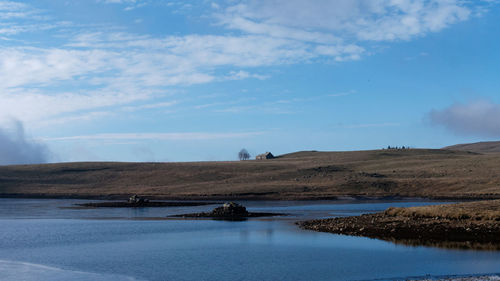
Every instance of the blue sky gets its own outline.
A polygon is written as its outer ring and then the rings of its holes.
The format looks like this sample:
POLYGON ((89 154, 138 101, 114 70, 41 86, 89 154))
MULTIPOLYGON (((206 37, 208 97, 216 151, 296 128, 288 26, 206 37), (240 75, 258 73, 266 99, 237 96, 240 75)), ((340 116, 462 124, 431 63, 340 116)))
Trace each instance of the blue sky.
POLYGON ((324 0, 310 1, 288 0, 169 1, 127 0, 88 0, 76 1, 38 0, 34 1, 0 1, 0 164, 72 161, 183 161, 236 160, 239 149, 246 148, 252 156, 267 151, 280 154, 301 150, 345 150, 378 149, 390 145, 437 148, 458 143, 500 139, 500 51, 500 6, 497 1, 427 0, 324 0))

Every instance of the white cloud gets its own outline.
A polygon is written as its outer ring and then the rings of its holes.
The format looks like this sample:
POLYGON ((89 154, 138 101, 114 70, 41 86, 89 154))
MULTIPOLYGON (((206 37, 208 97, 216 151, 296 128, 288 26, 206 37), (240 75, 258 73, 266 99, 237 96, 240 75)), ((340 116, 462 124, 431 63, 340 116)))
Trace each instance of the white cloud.
POLYGON ((285 38, 300 41, 306 41, 318 43, 332 43, 340 41, 339 39, 329 34, 318 32, 314 32, 292 28, 284 26, 252 21, 241 16, 237 15, 232 15, 228 16, 227 14, 223 16, 218 16, 223 24, 227 25, 229 28, 241 30, 251 34, 265 35, 278 38, 285 38))
POLYGON ((178 103, 177 101, 172 101, 170 102, 162 102, 158 103, 146 104, 134 106, 128 106, 121 108, 125 111, 129 111, 130 112, 147 109, 163 108, 170 107, 178 103))
POLYGON ((138 0, 102 0, 103 3, 108 4, 127 4, 139 2, 138 0))
MULTIPOLYGON (((264 37, 259 35, 243 36, 224 36, 204 35, 172 36, 160 39, 121 33, 94 33, 80 35, 64 48, 44 48, 22 47, 0 48, 0 98, 2 98, 0 120, 11 116, 15 116, 30 124, 48 119, 52 120, 59 114, 68 113, 126 104, 155 97, 155 93, 164 92, 164 87, 205 83, 215 81, 249 79, 247 78, 266 79, 266 75, 254 74, 242 69, 264 66, 295 63, 313 58, 317 55, 303 46, 301 42, 264 37), (235 67, 239 68, 217 77, 216 71, 217 67, 235 67), (81 86, 82 90, 75 91, 61 90, 66 85, 81 86)), ((73 120, 65 116, 61 120, 73 120)))
POLYGON ((64 115, 59 115, 55 117, 41 120, 38 124, 38 126, 47 127, 59 125, 70 124, 76 125, 80 122, 86 122, 100 119, 108 117, 114 116, 114 113, 110 112, 102 111, 92 111, 90 112, 78 113, 74 114, 64 115))
POLYGON ((175 141, 178 140, 205 140, 218 139, 241 138, 245 138, 264 134, 264 132, 247 132, 225 133, 188 132, 182 132, 180 133, 127 133, 105 134, 86 135, 78 136, 73 136, 53 138, 41 138, 45 141, 70 141, 93 140, 171 140, 175 141))
POLYGON ((7 19, 26 18, 33 15, 37 13, 37 11, 29 6, 29 5, 23 3, 11 1, 0 1, 0 19, 5 20, 7 19))
POLYGON ((276 114, 280 115, 285 114, 294 114, 295 112, 276 106, 277 102, 276 103, 272 103, 264 105, 245 105, 231 106, 224 108, 212 110, 215 112, 224 113, 239 114, 243 113, 260 114, 264 113, 267 114, 276 114))
POLYGON ((221 23, 231 28, 254 34, 267 34, 271 36, 323 43, 336 43, 344 41, 368 40, 379 41, 406 40, 432 32, 438 31, 454 23, 467 19, 471 13, 471 9, 466 2, 457 0, 373 0, 369 1, 361 0, 322 0, 312 1, 290 0, 247 0, 228 7, 225 13, 220 15, 221 23))
POLYGON ((340 127, 345 128, 353 129, 362 128, 369 128, 388 127, 396 127, 402 125, 399 123, 385 122, 387 123, 370 123, 354 124, 340 125, 340 127))
POLYGON ((464 1, 456 0, 374 0, 370 1, 360 0, 322 0, 312 1, 290 0, 246 0, 230 2, 223 10, 217 9, 215 16, 219 24, 229 29, 240 31, 244 35, 259 35, 267 38, 282 39, 302 44, 302 49, 307 50, 308 59, 320 57, 330 57, 339 62, 359 59, 367 53, 367 45, 374 41, 386 41, 407 40, 425 35, 432 32, 437 32, 457 22, 467 20, 476 8, 464 1))
POLYGON ((439 125, 457 134, 469 136, 494 137, 500 137, 500 104, 483 100, 478 100, 465 103, 456 103, 442 110, 434 110, 429 113, 428 117, 433 124, 439 125))
POLYGON ((23 33, 41 31, 43 31, 57 28, 66 24, 65 22, 48 22, 46 17, 43 12, 25 3, 10 1, 0 1, 0 35, 4 36, 3 40, 12 40, 13 36, 23 33))
POLYGON ((349 90, 351 91, 336 93, 327 95, 330 97, 340 97, 345 96, 352 95, 356 93, 357 92, 353 90, 349 90))
POLYGON ((12 117, 19 118, 24 122, 28 122, 32 126, 45 126, 49 124, 60 123, 77 119, 84 120, 77 117, 83 114, 90 114, 86 111, 90 110, 134 102, 151 98, 152 93, 144 92, 140 92, 133 88, 129 91, 120 92, 108 91, 87 92, 79 93, 61 93, 54 95, 37 91, 13 91, 0 93, 0 98, 2 101, 0 104, 0 123, 4 123, 12 117), (73 117, 67 115, 74 114, 73 117))
MULTIPOLYGON (((98 0, 96 1, 101 3, 108 4, 115 4, 126 5, 125 9, 124 7, 123 10, 126 11, 131 11, 137 8, 143 7, 144 6, 149 3, 149 1, 139 0, 98 0)), ((160 2, 160 0, 156 0, 156 2, 160 2)))
POLYGON ((269 77, 265 75, 253 74, 252 74, 246 71, 241 70, 239 71, 231 71, 225 78, 225 79, 230 80, 240 80, 249 78, 253 78, 261 80, 264 80, 268 78, 269 77))
MULTIPOLYGON (((153 104, 151 100, 166 92, 173 86, 197 84, 254 78, 267 79, 268 75, 254 74, 254 68, 320 61, 336 61, 357 60, 370 51, 365 41, 406 40, 440 30, 454 23, 468 19, 472 9, 465 2, 450 0, 443 1, 379 0, 368 1, 356 0, 319 0, 315 1, 283 0, 249 0, 223 3, 212 5, 216 13, 213 20, 228 30, 239 31, 222 35, 207 35, 190 34, 175 36, 164 36, 140 35, 82 26, 68 37, 58 37, 59 42, 52 47, 41 47, 35 42, 24 42, 22 46, 0 47, 0 122, 14 116, 31 125, 47 124, 60 121, 81 120, 79 116, 88 112, 108 112, 114 107, 140 110, 142 105, 132 104, 137 102, 153 104)), ((29 25, 23 22, 8 22, 0 26, 0 35, 10 35, 29 31, 56 29, 62 26, 71 29, 71 24, 54 22, 37 16, 39 12, 27 4, 0 0, 0 18, 12 20, 30 15, 29 25)), ((144 1, 124 0, 106 0, 101 2, 109 4, 142 5, 144 1)), ((233 112, 247 110, 243 108, 230 108, 233 112)))
POLYGON ((0 88, 7 88, 23 86, 33 84, 42 84, 53 83, 56 81, 73 79, 78 76, 92 72, 97 73, 108 70, 111 64, 109 63, 110 56, 103 51, 95 50, 86 51, 78 50, 51 49, 29 48, 4 48, 0 50, 0 88))

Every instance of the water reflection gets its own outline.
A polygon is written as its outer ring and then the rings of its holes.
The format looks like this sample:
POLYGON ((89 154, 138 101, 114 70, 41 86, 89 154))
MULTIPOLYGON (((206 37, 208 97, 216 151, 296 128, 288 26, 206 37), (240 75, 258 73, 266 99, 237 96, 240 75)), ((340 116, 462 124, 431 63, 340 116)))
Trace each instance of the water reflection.
MULTIPOLYGON (((399 276, 439 276, 453 274, 484 274, 497 272, 500 267, 500 252, 447 250, 435 248, 419 247, 360 237, 345 236, 301 230, 293 222, 330 214, 355 214, 382 210, 390 206, 409 206, 422 205, 430 202, 368 202, 364 204, 354 202, 339 204, 332 202, 280 202, 274 206, 268 202, 244 202, 250 211, 290 213, 290 216, 240 221, 194 220, 163 220, 168 215, 208 211, 214 207, 145 208, 140 210, 113 209, 83 210, 60 210, 59 206, 71 206, 75 201, 0 200, 0 259, 9 264, 19 262, 46 266, 63 270, 65 280, 91 280, 97 276, 123 276, 144 280, 344 280, 390 279, 399 276), (82 275, 73 272, 85 272, 91 279, 79 279, 82 275)), ((0 266, 2 276, 13 276, 12 280, 23 280, 22 272, 0 266)), ((31 280, 54 280, 55 270, 49 270, 40 278, 31 280)))
POLYGON ((420 246, 433 247, 449 249, 465 250, 488 251, 500 251, 500 244, 494 243, 483 243, 467 241, 462 242, 452 241, 431 241, 415 239, 383 239, 385 240, 397 244, 411 246, 415 247, 420 246))

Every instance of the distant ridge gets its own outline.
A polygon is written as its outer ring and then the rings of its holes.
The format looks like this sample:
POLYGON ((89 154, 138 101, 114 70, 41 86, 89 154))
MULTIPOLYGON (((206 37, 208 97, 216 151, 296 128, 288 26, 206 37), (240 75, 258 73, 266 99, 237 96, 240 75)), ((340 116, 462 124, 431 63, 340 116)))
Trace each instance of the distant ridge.
POLYGON ((256 160, 241 161, 144 163, 106 162, 87 162, 0 166, 0 197, 61 198, 127 199, 134 193, 151 200, 166 199, 201 200, 306 200, 316 199, 327 200, 341 198, 388 198, 417 197, 458 199, 462 198, 473 199, 500 198, 500 158, 498 153, 479 153, 455 150, 437 149, 386 149, 380 150, 331 152, 303 151, 281 155, 276 158, 262 161, 256 160))
POLYGON ((479 153, 500 153, 500 141, 492 141, 488 142, 482 142, 472 143, 460 144, 444 147, 443 149, 451 150, 466 151, 474 152, 479 153))

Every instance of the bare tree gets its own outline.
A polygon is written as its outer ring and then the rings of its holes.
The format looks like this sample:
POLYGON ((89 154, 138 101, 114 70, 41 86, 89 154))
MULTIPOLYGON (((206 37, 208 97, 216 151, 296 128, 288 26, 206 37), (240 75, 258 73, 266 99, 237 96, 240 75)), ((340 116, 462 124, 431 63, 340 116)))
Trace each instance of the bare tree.
POLYGON ((243 148, 243 150, 242 148, 238 154, 238 158, 241 160, 248 160, 250 157, 250 155, 247 150, 243 148))

